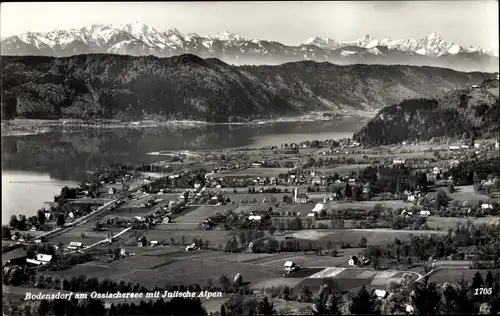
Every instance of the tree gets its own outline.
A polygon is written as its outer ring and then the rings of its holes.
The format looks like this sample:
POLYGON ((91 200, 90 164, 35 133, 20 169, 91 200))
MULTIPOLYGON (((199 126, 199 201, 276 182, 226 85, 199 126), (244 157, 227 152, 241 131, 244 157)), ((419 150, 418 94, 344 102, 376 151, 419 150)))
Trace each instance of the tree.
POLYGON ((219 281, 220 285, 223 290, 224 293, 227 293, 229 290, 231 285, 231 281, 230 280, 226 275, 222 274, 219 279, 219 281))
POLYGON ((37 217, 39 226, 40 225, 44 225, 45 223, 46 218, 45 213, 44 211, 40 209, 40 210, 37 211, 37 217))
POLYGON ((472 294, 470 291, 470 288, 467 281, 465 279, 463 274, 457 284, 456 290, 457 294, 456 306, 459 313, 472 315, 473 314, 477 314, 477 311, 474 305, 472 294))
POLYGON ((478 271, 477 271, 474 276, 472 282, 471 288, 474 289, 480 288, 483 287, 484 283, 481 273, 478 271))
POLYGON ((259 315, 261 315, 268 316, 273 315, 276 313, 273 307, 273 304, 269 302, 267 297, 264 297, 262 301, 259 303, 258 310, 259 315))
POLYGON ((65 223, 65 218, 64 214, 58 214, 56 224, 58 226, 63 226, 65 223))
POLYGON ((455 189, 453 183, 449 183, 448 186, 448 190, 450 193, 454 193, 455 191, 455 189))
POLYGON ((441 302, 441 297, 437 290, 436 284, 432 282, 429 282, 428 277, 425 277, 422 282, 416 283, 414 292, 412 296, 412 302, 416 313, 426 315, 434 315, 438 314, 440 307, 441 302))
POLYGON ((18 222, 19 222, 17 217, 16 215, 12 215, 10 219, 9 226, 12 228, 17 228, 18 226, 18 222))
POLYGON ((367 238, 363 236, 360 238, 360 242, 359 245, 361 248, 366 247, 367 242, 367 238))
POLYGON ((352 299, 352 303, 349 309, 350 309, 351 314, 358 315, 356 314, 367 315, 379 314, 376 308, 375 297, 369 293, 364 285, 363 285, 359 291, 352 299))
POLYGON ((9 227, 10 226, 4 225, 2 225, 2 239, 10 239, 11 237, 11 231, 9 227))
POLYGON ((493 275, 491 271, 488 271, 484 284, 485 284, 485 287, 492 287, 494 283, 494 280, 493 275))

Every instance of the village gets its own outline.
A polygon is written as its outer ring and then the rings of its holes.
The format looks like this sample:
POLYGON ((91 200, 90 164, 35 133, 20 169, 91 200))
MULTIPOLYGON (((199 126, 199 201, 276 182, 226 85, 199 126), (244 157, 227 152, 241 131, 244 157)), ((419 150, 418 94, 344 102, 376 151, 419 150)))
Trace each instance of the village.
MULTIPOLYGON (((81 276, 98 284, 110 279, 119 291, 150 290, 174 286, 195 289, 217 289, 230 294, 234 282, 253 295, 270 297, 276 308, 303 312, 312 306, 303 294, 318 290, 326 280, 335 279, 341 293, 356 292, 362 285, 374 291, 381 300, 389 297, 396 286, 406 286, 427 276, 435 282, 452 281, 462 274, 472 277, 480 269, 500 269, 500 260, 492 248, 496 245, 462 246, 437 252, 414 244, 421 238, 444 238, 453 232, 473 226, 500 228, 498 140, 477 140, 470 142, 401 143, 397 145, 369 148, 348 139, 285 144, 263 148, 171 153, 168 159, 151 165, 129 166, 116 164, 93 171, 94 180, 83 181, 78 188, 65 188, 32 217, 15 216, 2 229, 4 283, 13 296, 18 295, 17 286, 52 289, 90 291, 71 282, 81 283, 81 276), (399 249, 396 255, 384 248, 393 243, 399 249)), ((206 311, 218 312, 229 296, 203 301, 206 311)))

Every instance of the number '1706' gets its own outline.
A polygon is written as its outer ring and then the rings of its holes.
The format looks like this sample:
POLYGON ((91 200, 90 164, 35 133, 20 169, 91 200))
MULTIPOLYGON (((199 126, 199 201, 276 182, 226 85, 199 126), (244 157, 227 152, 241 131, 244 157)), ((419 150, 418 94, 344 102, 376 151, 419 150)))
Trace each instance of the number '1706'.
POLYGON ((491 287, 489 288, 475 288, 474 295, 491 295, 492 293, 492 289, 491 287))

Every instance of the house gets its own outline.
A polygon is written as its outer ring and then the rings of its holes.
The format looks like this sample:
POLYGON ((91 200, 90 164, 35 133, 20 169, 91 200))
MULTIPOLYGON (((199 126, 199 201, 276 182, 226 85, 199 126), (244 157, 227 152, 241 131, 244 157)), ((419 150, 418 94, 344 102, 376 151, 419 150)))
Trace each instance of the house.
POLYGON ((260 162, 255 162, 251 164, 251 167, 254 168, 258 168, 262 166, 262 163, 260 162))
POLYGON ((414 307, 412 305, 408 304, 406 304, 405 309, 407 313, 413 313, 414 311, 414 307))
POLYGON ((356 266, 358 265, 358 261, 359 261, 357 257, 355 256, 351 256, 349 260, 348 261, 348 265, 351 266, 356 266))
POLYGON ((259 215, 251 215, 247 218, 251 221, 259 221, 261 220, 261 216, 259 215))
POLYGON ((393 160, 393 165, 400 164, 404 164, 405 162, 405 160, 400 159, 397 159, 393 160))
POLYGON ((284 268, 285 274, 288 274, 298 269, 297 265, 294 262, 290 261, 286 261, 284 265, 284 268))
POLYGON ((430 216, 430 211, 426 210, 421 210, 419 214, 420 214, 420 216, 426 217, 430 216))
POLYGON ((52 255, 41 254, 37 254, 36 259, 26 259, 26 262, 29 263, 36 265, 44 265, 49 263, 52 259, 52 255))
POLYGON ((306 215, 308 216, 306 217, 315 217, 315 213, 310 213, 306 215))
POLYGON ((112 187, 110 189, 109 187, 108 194, 114 195, 112 194, 116 194, 117 191, 116 188, 112 187))
POLYGON ((197 249, 196 245, 194 243, 185 247, 185 251, 193 251, 197 249))
POLYGON ((493 209, 492 205, 490 204, 482 204, 481 207, 483 209, 493 209))
POLYGON ((70 242, 69 246, 66 248, 69 250, 75 250, 79 249, 83 247, 83 243, 81 242, 70 242))
POLYGON ((320 177, 319 176, 315 176, 315 178, 314 176, 311 182, 311 184, 321 184, 321 182, 322 182, 320 177))
POLYGON ((436 181, 436 175, 433 173, 427 173, 427 180, 428 182, 432 182, 436 181))
POLYGON ((455 145, 451 145, 453 146, 449 146, 449 150, 456 150, 460 149, 460 147, 455 145))
POLYGON ((479 149, 481 145, 481 143, 479 142, 474 142, 474 148, 479 149))
POLYGON ((407 196, 407 200, 410 202, 414 202, 416 200, 416 196, 414 194, 410 194, 407 196))
POLYGON ((153 247, 158 245, 158 241, 157 240, 153 240, 151 241, 150 242, 150 246, 153 247))
POLYGON ((433 168, 433 174, 437 175, 441 173, 441 169, 440 168, 436 166, 436 167, 433 168))
POLYGON ((471 89, 478 89, 479 87, 479 85, 473 85, 472 84, 471 89))
POLYGON ((314 213, 321 212, 325 207, 324 203, 317 203, 313 209, 312 208, 312 213, 314 213))
POLYGON ((376 289, 375 291, 375 295, 376 295, 378 299, 384 299, 388 296, 388 292, 384 290, 376 289))
POLYGON ((461 147, 460 145, 461 149, 467 149, 470 147, 467 145, 461 145, 461 147))
POLYGON ((499 142, 497 139, 495 142, 495 149, 499 149, 499 142))

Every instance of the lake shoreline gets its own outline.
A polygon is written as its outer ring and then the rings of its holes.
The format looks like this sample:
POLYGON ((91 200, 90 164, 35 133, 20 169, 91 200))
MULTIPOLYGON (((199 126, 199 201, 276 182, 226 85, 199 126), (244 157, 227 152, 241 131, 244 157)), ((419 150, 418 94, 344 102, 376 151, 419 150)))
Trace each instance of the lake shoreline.
POLYGON ((322 121, 335 121, 356 118, 362 121, 366 121, 375 115, 375 112, 366 112, 343 114, 324 115, 325 112, 314 112, 305 115, 256 120, 241 122, 224 122, 220 123, 203 121, 189 120, 170 120, 166 121, 152 120, 129 121, 125 122, 114 120, 103 120, 87 121, 79 119, 56 119, 52 120, 40 119, 29 119, 19 118, 7 121, 2 120, 2 126, 1 137, 8 137, 37 135, 51 132, 51 127, 86 128, 111 129, 128 128, 158 128, 162 127, 185 128, 194 128, 204 126, 229 125, 244 126, 250 126, 280 123, 309 122, 322 121))

